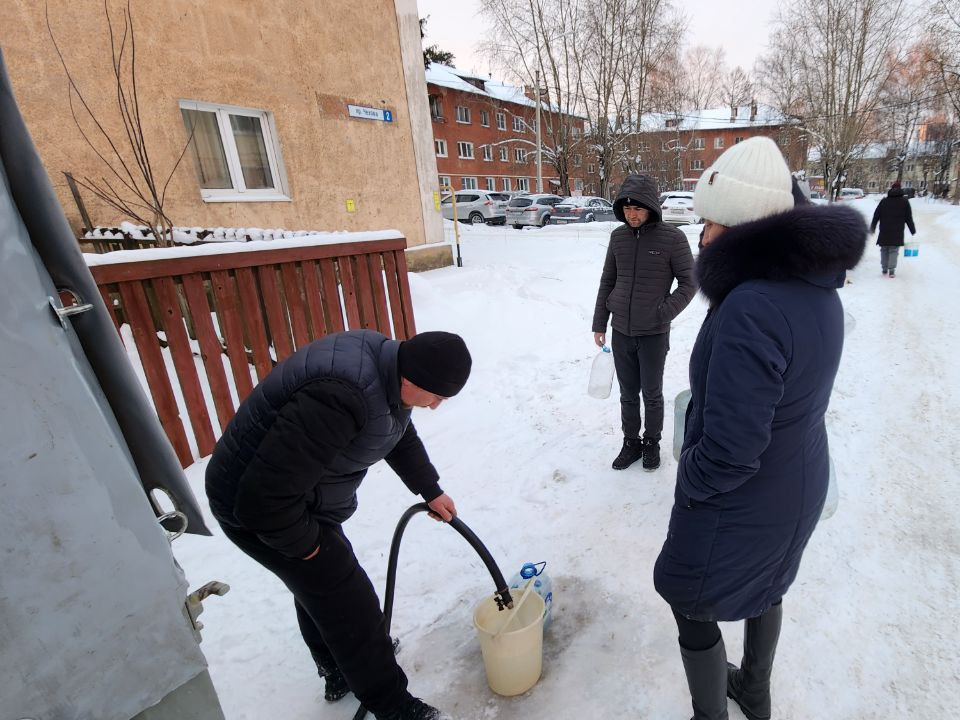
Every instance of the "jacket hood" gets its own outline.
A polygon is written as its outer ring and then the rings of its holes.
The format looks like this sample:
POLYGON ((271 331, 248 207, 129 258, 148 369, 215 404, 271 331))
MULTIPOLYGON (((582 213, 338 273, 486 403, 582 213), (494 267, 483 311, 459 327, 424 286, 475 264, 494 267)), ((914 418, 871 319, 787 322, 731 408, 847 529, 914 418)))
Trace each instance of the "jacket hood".
POLYGON ((836 286, 836 279, 857 265, 865 250, 867 228, 863 215, 849 207, 808 205, 727 229, 714 241, 702 249, 696 262, 696 274, 701 289, 712 305, 717 305, 737 286, 750 280, 786 280, 799 277, 819 285, 836 286))
POLYGON ((900 188, 891 188, 886 195, 889 197, 900 197, 905 195, 904 189, 900 188))
POLYGON ((623 207, 629 199, 634 204, 638 204, 650 210, 651 215, 648 223, 661 222, 662 216, 659 201, 659 193, 656 179, 648 175, 629 174, 625 179, 614 203, 614 214, 620 222, 626 223, 623 207))

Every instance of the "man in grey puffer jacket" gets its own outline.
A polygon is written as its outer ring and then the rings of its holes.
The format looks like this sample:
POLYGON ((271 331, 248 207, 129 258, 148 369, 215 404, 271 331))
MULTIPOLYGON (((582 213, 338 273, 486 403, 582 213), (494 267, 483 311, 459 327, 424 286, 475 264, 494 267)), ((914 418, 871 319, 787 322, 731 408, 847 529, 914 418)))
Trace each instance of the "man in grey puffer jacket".
POLYGON ((662 222, 656 181, 652 176, 631 174, 626 178, 614 203, 614 213, 624 224, 612 232, 601 277, 593 321, 594 340, 599 347, 605 344, 608 319, 612 313, 612 347, 621 396, 621 416, 624 444, 612 467, 617 470, 625 469, 642 457, 644 470, 653 471, 660 465, 659 449, 664 413, 662 381, 669 340, 670 323, 691 301, 696 291, 693 275, 693 258, 685 235, 678 229, 662 222), (640 397, 642 393, 646 426, 641 440, 640 397), (670 292, 675 279, 678 286, 670 292))

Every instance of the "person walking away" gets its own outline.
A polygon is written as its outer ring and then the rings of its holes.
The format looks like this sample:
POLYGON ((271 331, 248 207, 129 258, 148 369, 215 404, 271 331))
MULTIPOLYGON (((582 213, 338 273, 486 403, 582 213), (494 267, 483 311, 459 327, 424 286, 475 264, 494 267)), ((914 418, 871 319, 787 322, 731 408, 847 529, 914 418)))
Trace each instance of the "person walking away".
POLYGON ((592 326, 595 344, 605 346, 608 320, 612 317, 612 348, 620 392, 623 445, 612 466, 616 471, 625 469, 641 458, 643 470, 652 471, 660 466, 660 444, 664 413, 662 382, 669 341, 670 322, 689 304, 695 293, 692 253, 685 235, 678 229, 662 222, 656 179, 648 175, 631 174, 626 178, 614 203, 614 213, 623 224, 611 233, 599 286, 592 326), (641 422, 640 401, 642 394, 644 416, 641 422), (671 291, 675 279, 678 286, 671 291))
POLYGON ((694 208, 705 221, 703 248, 697 260, 696 276, 710 306, 690 357, 691 396, 667 536, 654 568, 655 589, 670 605, 678 630, 678 643, 696 720, 726 720, 728 696, 736 702, 749 720, 766 720, 771 717, 770 679, 783 615, 782 599, 796 577, 804 549, 820 517, 829 481, 828 449, 824 418, 840 360, 843 342, 843 311, 837 290, 864 253, 867 230, 863 217, 851 207, 794 205, 789 169, 774 141, 757 136, 729 148, 706 170, 695 187, 694 208), (744 649, 739 666, 729 665, 718 622, 745 620, 744 649))
POLYGON ((439 477, 411 421, 411 408, 435 408, 458 393, 467 381, 473 361, 461 337, 445 332, 426 332, 400 343, 371 330, 334 333, 307 345, 278 364, 246 398, 215 447, 206 472, 206 489, 212 511, 227 537, 245 553, 276 575, 292 593, 301 633, 326 684, 325 699, 335 701, 350 691, 379 720, 437 720, 441 713, 409 693, 405 673, 397 663, 377 595, 341 526, 357 509, 357 490, 370 465, 384 459, 411 491, 426 500, 434 518, 449 521, 456 513, 455 503, 438 485, 439 477))
POLYGON ((871 235, 875 232, 879 223, 877 243, 880 247, 882 274, 894 279, 898 262, 900 247, 904 246, 904 226, 908 227, 912 235, 916 234, 911 205, 902 188, 900 182, 894 181, 886 197, 881 200, 874 213, 870 228, 871 235))

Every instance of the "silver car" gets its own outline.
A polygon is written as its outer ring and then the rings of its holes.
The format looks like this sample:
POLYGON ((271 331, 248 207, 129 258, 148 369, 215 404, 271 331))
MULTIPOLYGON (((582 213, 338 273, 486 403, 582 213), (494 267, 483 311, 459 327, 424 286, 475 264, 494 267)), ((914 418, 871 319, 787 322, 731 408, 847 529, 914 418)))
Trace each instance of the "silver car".
POLYGON ((528 194, 511 197, 506 210, 506 223, 511 225, 516 229, 522 229, 524 225, 544 226, 550 223, 554 212, 555 206, 563 201, 561 197, 550 194, 528 194))
POLYGON ((615 221, 616 219, 612 205, 603 198, 591 196, 584 196, 580 197, 568 197, 554 207, 554 212, 551 217, 551 222, 555 224, 562 224, 582 222, 587 223, 597 221, 615 221))
POLYGON ((456 199, 456 212, 458 221, 476 224, 503 224, 505 220, 505 212, 509 198, 507 194, 483 190, 462 190, 457 192, 452 196, 448 195, 441 200, 441 211, 443 218, 454 220, 454 211, 453 200, 456 199))

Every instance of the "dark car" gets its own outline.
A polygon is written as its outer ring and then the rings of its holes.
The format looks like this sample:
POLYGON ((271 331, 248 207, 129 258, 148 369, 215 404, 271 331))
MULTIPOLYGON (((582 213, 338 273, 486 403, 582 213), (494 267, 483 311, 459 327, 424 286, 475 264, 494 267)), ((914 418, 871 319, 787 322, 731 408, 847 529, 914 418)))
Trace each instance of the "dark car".
POLYGON ((577 222, 616 221, 612 205, 603 198, 591 196, 582 197, 568 197, 554 207, 554 212, 550 221, 555 224, 564 224, 577 222))

